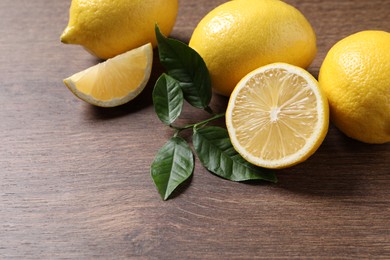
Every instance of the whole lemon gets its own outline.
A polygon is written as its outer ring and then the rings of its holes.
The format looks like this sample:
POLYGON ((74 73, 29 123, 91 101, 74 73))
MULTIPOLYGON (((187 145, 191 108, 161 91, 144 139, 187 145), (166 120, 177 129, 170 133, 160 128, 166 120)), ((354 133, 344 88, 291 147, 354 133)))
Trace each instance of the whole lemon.
POLYGON ((326 56, 320 69, 319 78, 320 86, 324 91, 329 100, 331 120, 337 127, 349 137, 368 143, 383 143, 390 142, 390 33, 382 31, 363 31, 351 35, 341 40, 332 47, 326 56))
POLYGON ((227 2, 217 7, 205 16, 196 27, 190 40, 189 45, 199 53, 204 60, 209 70, 215 92, 223 95, 229 96, 236 85, 243 77, 251 71, 261 66, 276 62, 283 62, 305 68, 310 65, 317 52, 315 32, 303 14, 292 6, 278 0, 236 0, 227 2))
POLYGON ((72 0, 68 25, 61 36, 62 43, 78 44, 83 46, 93 54, 102 59, 107 59, 150 42, 155 46, 156 42, 154 29, 156 22, 159 26, 161 31, 166 35, 170 34, 174 26, 178 10, 178 0, 72 0))

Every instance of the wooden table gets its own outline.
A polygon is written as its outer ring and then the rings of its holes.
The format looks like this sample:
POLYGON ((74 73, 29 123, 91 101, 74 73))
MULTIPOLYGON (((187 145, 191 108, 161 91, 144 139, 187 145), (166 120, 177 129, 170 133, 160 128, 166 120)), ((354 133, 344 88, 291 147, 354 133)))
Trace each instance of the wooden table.
MULTIPOLYGON (((93 107, 75 98, 62 83, 63 78, 97 63, 97 60, 80 47, 60 44, 59 37, 67 22, 70 1, 36 0, 0 0, 0 259, 88 259, 92 258, 115 259, 390 259, 390 145, 368 145, 349 139, 332 126, 325 141, 316 154, 303 164, 278 172, 279 184, 243 184, 223 180, 207 172, 197 159, 193 178, 170 200, 162 202, 150 178, 149 167, 157 151, 173 133, 155 117, 151 99, 151 89, 162 70, 157 61, 154 67, 152 79, 144 92, 132 103, 113 109, 104 109, 93 107)), ((390 30, 390 0, 286 0, 303 12, 318 34, 318 55, 308 70, 316 76, 327 51, 338 40, 357 31, 368 29, 390 30)), ((187 43, 196 24, 209 10, 225 1, 219 0, 180 0, 180 12, 172 36, 187 43)), ((186 110, 183 120, 193 121, 203 117, 202 113, 186 110)), ((222 110, 226 108, 226 99, 214 95, 212 104, 222 110)))

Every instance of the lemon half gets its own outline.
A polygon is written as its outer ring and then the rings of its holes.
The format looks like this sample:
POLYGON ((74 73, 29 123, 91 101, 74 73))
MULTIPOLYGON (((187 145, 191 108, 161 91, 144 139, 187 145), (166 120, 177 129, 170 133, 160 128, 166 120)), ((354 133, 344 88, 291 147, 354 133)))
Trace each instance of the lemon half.
POLYGON ((257 69, 247 75, 238 83, 229 100, 226 116, 226 123, 230 138, 235 149, 248 161, 258 166, 269 168, 285 168, 303 162, 313 154, 323 141, 328 131, 329 119, 329 109, 327 99, 319 87, 316 79, 307 71, 298 67, 283 63, 274 63, 257 69))
POLYGON ((145 87, 150 77, 152 67, 153 55, 153 49, 150 43, 117 56, 75 74, 68 78, 64 79, 65 85, 79 98, 93 105, 104 107, 112 107, 121 105, 128 102, 136 97, 145 87))

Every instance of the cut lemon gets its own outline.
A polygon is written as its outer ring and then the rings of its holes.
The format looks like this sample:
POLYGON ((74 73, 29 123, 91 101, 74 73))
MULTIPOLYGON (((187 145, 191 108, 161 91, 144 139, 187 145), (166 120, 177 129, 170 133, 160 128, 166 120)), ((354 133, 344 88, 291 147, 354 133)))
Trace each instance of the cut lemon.
POLYGON ((79 72, 64 80, 65 85, 79 98, 93 105, 104 107, 112 107, 124 104, 135 98, 145 87, 150 77, 153 59, 153 46, 149 43, 140 47, 114 57, 80 72, 79 72))
POLYGON ((327 134, 329 122, 329 113, 328 102, 318 85, 317 80, 307 71, 298 67, 283 63, 274 63, 257 69, 245 76, 236 86, 229 100, 226 116, 226 123, 230 138, 235 149, 248 161, 255 165, 267 168, 284 168, 295 165, 306 160, 318 149, 327 134))

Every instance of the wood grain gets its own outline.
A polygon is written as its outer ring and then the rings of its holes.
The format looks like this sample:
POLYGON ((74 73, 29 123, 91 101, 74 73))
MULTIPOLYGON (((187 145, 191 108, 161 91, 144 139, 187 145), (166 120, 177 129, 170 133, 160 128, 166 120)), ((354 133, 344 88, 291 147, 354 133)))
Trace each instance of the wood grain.
MULTIPOLYGON (((92 107, 76 99, 62 83, 62 79, 98 62, 80 47, 60 44, 59 37, 67 22, 70 1, 30 0, 0 0, 0 259, 299 259, 390 259, 390 145, 366 145, 347 138, 332 126, 324 143, 316 154, 303 164, 280 172, 278 185, 235 183, 223 180, 208 173, 197 160, 194 176, 171 201, 162 202, 151 180, 149 166, 156 152, 172 134, 154 115, 151 98, 152 87, 162 68, 157 61, 154 65, 152 79, 144 92, 132 103, 113 109, 103 109, 92 107)), ((358 31, 368 29, 390 30, 390 1, 374 0, 286 0, 303 12, 313 26, 318 36, 318 55, 309 69, 316 77, 322 61, 330 47, 341 38, 358 31)), ((180 12, 172 36, 187 42, 198 21, 210 10, 225 1, 219 0, 180 1, 180 12)), ((202 114, 188 108, 181 119, 189 121, 203 118, 202 114)), ((222 111, 226 108, 226 98, 213 96, 213 106, 222 111)))

